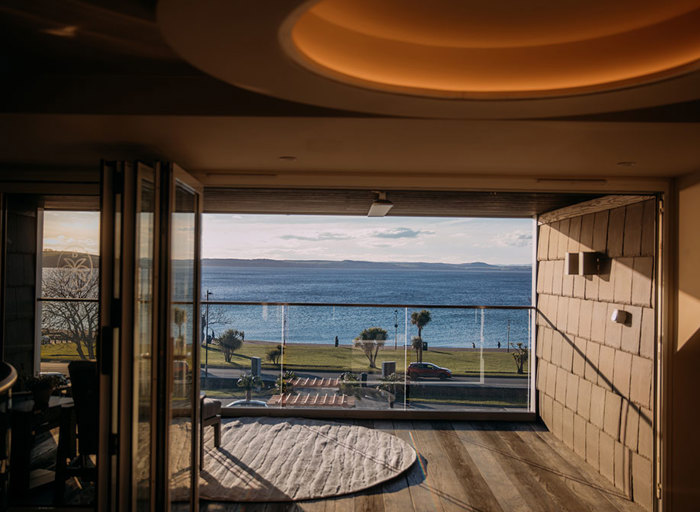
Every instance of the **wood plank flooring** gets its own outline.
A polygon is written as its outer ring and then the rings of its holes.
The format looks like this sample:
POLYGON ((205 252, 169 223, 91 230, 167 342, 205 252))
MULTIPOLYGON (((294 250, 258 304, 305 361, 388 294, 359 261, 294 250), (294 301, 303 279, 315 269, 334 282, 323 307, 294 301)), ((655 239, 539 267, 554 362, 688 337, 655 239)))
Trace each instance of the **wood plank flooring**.
POLYGON ((489 512, 561 511, 637 512, 642 510, 539 424, 498 422, 423 422, 362 420, 359 424, 393 434, 413 445, 419 456, 418 462, 405 474, 374 489, 337 498, 293 503, 226 503, 202 502, 200 508, 204 512, 446 512, 458 511, 489 512))

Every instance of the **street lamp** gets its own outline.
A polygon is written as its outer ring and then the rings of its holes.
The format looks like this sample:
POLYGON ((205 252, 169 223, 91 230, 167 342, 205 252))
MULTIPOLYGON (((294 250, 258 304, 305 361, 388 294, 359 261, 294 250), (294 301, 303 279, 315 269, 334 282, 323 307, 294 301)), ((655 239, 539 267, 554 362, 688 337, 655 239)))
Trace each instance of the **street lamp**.
POLYGON ((395 331, 395 350, 397 349, 398 331, 398 310, 395 309, 395 325, 394 323, 395 331))
POLYGON ((206 294, 206 309, 205 342, 205 388, 208 388, 208 362, 209 344, 210 340, 209 331, 210 328, 209 323, 209 297, 214 293, 207 289, 206 294))

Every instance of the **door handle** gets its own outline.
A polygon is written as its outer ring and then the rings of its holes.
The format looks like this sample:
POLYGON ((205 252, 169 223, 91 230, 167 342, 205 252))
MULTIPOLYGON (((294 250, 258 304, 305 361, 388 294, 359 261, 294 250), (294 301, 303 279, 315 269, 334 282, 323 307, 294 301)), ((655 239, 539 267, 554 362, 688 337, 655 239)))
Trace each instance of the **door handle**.
POLYGON ((100 373, 103 375, 111 375, 113 366, 113 354, 114 332, 114 328, 110 326, 102 326, 98 338, 98 357, 100 369, 100 373))

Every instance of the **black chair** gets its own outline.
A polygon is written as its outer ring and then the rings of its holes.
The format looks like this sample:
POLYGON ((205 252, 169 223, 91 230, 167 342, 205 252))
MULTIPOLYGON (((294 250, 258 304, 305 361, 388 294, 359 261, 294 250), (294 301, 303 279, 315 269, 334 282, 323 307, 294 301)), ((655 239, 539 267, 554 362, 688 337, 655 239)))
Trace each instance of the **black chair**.
POLYGON ((11 364, 4 362, 0 362, 0 510, 5 510, 7 506, 8 486, 8 475, 10 444, 10 412, 9 407, 11 395, 11 390, 17 379, 17 373, 11 364))
POLYGON ((68 366, 71 383, 74 408, 67 407, 62 410, 60 434, 57 455, 54 501, 60 504, 64 499, 66 479, 76 476, 85 480, 95 482, 97 474, 96 468, 90 459, 90 455, 96 455, 98 447, 99 418, 98 414, 99 406, 99 375, 96 361, 72 361, 68 366), (74 439, 76 422, 77 424, 77 454, 74 439))
POLYGON ((206 426, 214 426, 214 443, 215 447, 219 447, 221 443, 221 402, 217 400, 214 400, 202 395, 200 403, 201 404, 200 441, 200 467, 203 467, 204 461, 204 430, 206 426))

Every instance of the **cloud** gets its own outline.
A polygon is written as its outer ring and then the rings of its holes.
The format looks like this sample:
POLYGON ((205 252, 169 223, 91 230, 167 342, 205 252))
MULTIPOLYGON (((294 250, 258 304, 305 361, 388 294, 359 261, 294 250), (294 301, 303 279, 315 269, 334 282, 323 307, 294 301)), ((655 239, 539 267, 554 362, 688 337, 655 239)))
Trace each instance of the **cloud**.
POLYGON ((280 237, 281 239, 288 240, 320 241, 350 240, 352 237, 346 234, 337 233, 329 232, 324 232, 313 236, 288 235, 284 235, 280 237))
POLYGON ((500 236, 496 237, 497 243, 502 246, 519 247, 526 247, 532 244, 532 233, 522 232, 510 232, 512 233, 507 233, 500 236))
POLYGON ((435 234, 431 231, 413 230, 409 228, 401 227, 397 228, 376 232, 372 235, 377 238, 387 238, 391 239, 402 238, 416 238, 421 235, 428 234, 435 234))

